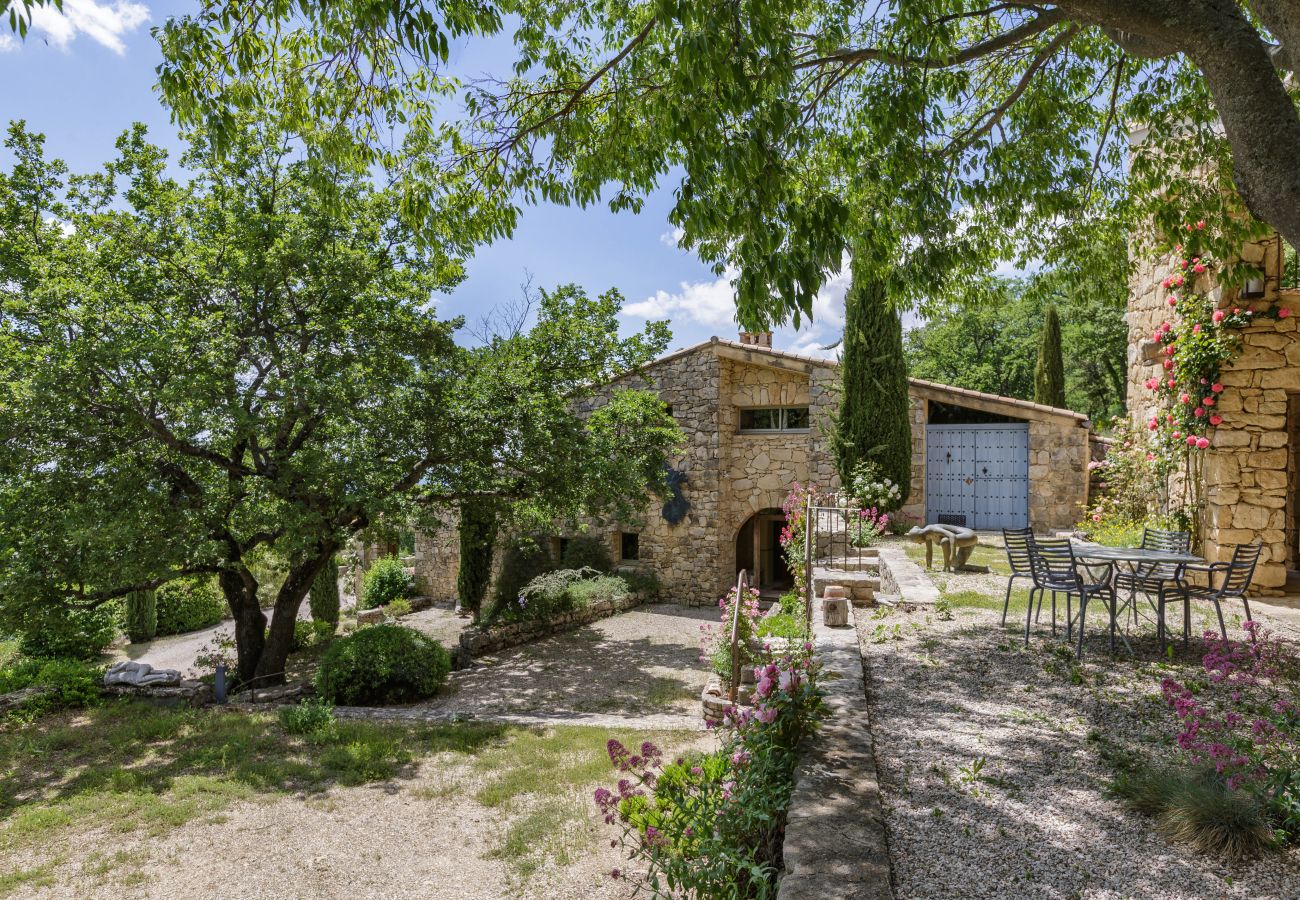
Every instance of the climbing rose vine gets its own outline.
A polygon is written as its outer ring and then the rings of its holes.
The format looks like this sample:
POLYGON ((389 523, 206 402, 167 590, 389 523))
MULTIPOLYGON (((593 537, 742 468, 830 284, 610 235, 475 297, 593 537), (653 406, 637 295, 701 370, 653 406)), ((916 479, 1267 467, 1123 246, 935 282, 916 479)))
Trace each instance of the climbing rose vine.
POLYGON ((1147 380, 1146 387, 1158 396, 1161 410, 1147 421, 1155 445, 1169 458, 1177 458, 1182 451, 1203 450, 1209 446, 1211 431, 1225 420, 1217 405, 1224 388, 1220 379, 1222 368, 1240 352, 1240 330, 1261 319, 1287 318, 1289 310, 1275 306, 1261 311, 1245 306, 1221 308, 1206 288, 1214 263, 1195 248, 1206 225, 1203 221, 1187 226, 1188 242, 1175 248, 1180 260, 1174 272, 1161 281, 1172 316, 1157 327, 1152 338, 1161 348, 1161 372, 1147 380))

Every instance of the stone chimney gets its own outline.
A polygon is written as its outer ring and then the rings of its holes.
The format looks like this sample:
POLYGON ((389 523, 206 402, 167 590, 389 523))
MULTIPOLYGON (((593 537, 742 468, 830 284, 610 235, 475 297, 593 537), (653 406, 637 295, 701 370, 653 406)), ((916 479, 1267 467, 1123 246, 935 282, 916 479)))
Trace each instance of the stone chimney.
POLYGON ((740 343, 744 345, 771 349, 772 345, 772 331, 754 332, 743 331, 739 333, 740 343))

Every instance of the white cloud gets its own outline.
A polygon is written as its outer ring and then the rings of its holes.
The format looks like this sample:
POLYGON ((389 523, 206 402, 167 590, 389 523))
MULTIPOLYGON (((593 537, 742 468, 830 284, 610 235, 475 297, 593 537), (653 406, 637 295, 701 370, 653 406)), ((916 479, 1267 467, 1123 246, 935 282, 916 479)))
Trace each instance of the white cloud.
MULTIPOLYGON (((676 292, 660 290, 651 297, 625 306, 622 312, 626 317, 649 320, 668 319, 675 325, 697 325, 714 329, 717 336, 734 339, 738 328, 735 318, 735 294, 731 283, 738 273, 729 268, 720 278, 710 281, 682 282, 676 292)), ((775 329, 773 344, 776 348, 802 354, 834 358, 838 351, 824 348, 840 339, 844 323, 844 299, 850 280, 847 258, 841 271, 829 277, 813 300, 813 322, 803 322, 798 330, 788 327, 775 329)))
POLYGON ((673 249, 679 249, 679 244, 684 235, 684 229, 680 227, 675 227, 659 235, 659 241, 664 245, 673 249))
POLYGON ((19 47, 18 42, 11 34, 0 33, 0 53, 16 51, 19 47))
POLYGON ((115 0, 110 4, 100 3, 95 0, 64 0, 61 13, 49 4, 32 9, 32 30, 43 33, 48 41, 61 49, 66 49, 80 33, 121 56, 126 50, 123 37, 149 20, 150 11, 145 5, 127 0, 115 0))
POLYGON ((729 269, 722 277, 712 281, 692 282, 681 282, 677 292, 659 290, 651 297, 625 306, 622 312, 626 316, 651 320, 668 319, 718 327, 734 326, 735 320, 734 291, 730 282, 737 274, 729 269))

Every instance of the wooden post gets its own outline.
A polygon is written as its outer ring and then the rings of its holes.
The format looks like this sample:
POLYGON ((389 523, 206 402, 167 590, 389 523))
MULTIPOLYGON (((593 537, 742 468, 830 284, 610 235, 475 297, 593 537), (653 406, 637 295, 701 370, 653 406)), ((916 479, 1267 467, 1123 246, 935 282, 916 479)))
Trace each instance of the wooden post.
POLYGON ((804 562, 806 621, 806 630, 810 638, 812 633, 812 607, 813 593, 812 556, 816 523, 814 518, 815 512, 812 495, 810 493, 805 514, 805 535, 804 562))

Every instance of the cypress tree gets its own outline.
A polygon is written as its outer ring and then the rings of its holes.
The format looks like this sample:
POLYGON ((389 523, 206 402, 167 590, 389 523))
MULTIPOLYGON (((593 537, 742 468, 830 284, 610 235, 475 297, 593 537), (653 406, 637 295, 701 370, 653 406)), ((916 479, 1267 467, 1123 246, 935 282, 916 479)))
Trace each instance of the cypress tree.
POLYGON ((338 585, 338 569, 332 558, 316 576, 310 588, 309 603, 312 619, 317 622, 322 622, 337 627, 340 615, 340 599, 338 585))
POLYGON ((479 621, 483 598, 486 594, 491 577, 493 557, 497 532, 497 516, 495 507, 489 502, 468 500, 460 504, 459 542, 460 554, 457 582, 457 593, 461 609, 469 611, 475 622, 479 621))
POLYGON ((1044 313, 1044 318, 1034 376, 1035 389, 1034 402, 1060 408, 1066 408, 1065 384, 1060 323, 1056 307, 1049 304, 1044 313))
POLYGON ((846 319, 841 367, 842 389, 834 446, 841 483, 848 485, 854 468, 865 459, 878 464, 881 474, 899 485, 902 505, 910 492, 912 452, 907 371, 903 349, 901 318, 888 302, 884 281, 856 272, 846 297, 846 319))
POLYGON ((158 623, 156 597, 154 590, 132 591, 126 596, 125 619, 125 630, 131 643, 150 642, 156 635, 158 623))

